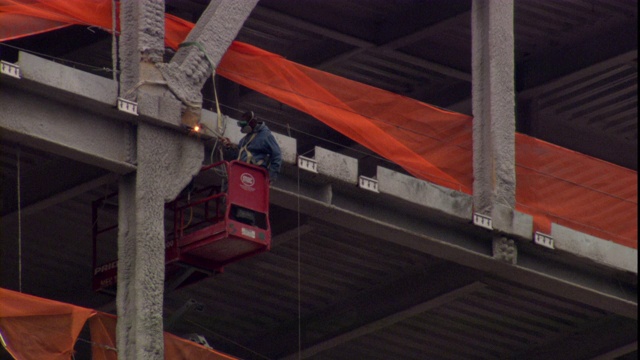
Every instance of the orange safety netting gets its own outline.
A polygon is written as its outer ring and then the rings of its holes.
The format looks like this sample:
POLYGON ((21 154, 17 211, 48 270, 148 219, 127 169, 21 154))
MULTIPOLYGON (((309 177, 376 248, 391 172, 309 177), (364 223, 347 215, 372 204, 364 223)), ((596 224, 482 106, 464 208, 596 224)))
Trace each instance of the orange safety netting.
MULTIPOLYGON (((415 176, 454 189, 470 193, 473 185, 472 152, 472 124, 469 116, 442 110, 408 98, 294 63, 283 58, 246 44, 233 43, 218 66, 217 73, 313 116, 338 131, 386 158, 393 161, 415 176)), ((516 156, 516 209, 534 216, 534 229, 549 234, 552 222, 637 249, 637 172, 606 162, 518 133, 515 140, 516 156)))
POLYGON ((91 26, 96 26, 106 29, 110 29, 112 25, 111 2, 107 0, 87 1, 45 0, 0 0, 0 41, 4 41, 45 32, 75 24, 83 24, 91 26))
MULTIPOLYGON (((73 305, 41 298, 18 292, 0 288, 0 341, 14 358, 29 360, 70 360, 74 353, 74 346, 83 327, 88 320, 91 334, 92 360, 117 360, 117 355, 115 335, 117 318, 112 315, 73 305)), ((213 360, 231 360, 235 358, 165 332, 164 337, 165 359, 180 360, 194 359, 213 360)))
POLYGON ((0 333, 2 340, 10 354, 18 359, 50 360, 57 359, 71 359, 75 342, 87 319, 95 314, 95 310, 88 309, 44 299, 21 293, 0 288, 0 333))
MULTIPOLYGON (((424 103, 288 61, 282 57, 243 43, 233 42, 216 70, 218 74, 309 114, 369 149, 401 166, 415 176, 457 190, 470 193, 473 185, 472 156, 472 120, 469 116, 444 110, 424 103)), ((535 230, 549 233, 552 222, 633 248, 637 248, 637 172, 532 138, 523 134, 516 134, 516 195, 517 209, 534 217, 535 230)), ((71 4, 86 2, 63 0, 37 1, 14 1, 0 0, 0 15, 12 11, 2 4, 26 3, 32 12, 22 9, 18 15, 31 17, 33 22, 59 20, 56 14, 43 16, 41 12, 53 11, 68 15, 71 4)), ((165 44, 175 49, 185 38, 194 24, 167 14, 165 44)), ((69 24, 91 24, 109 31, 111 27, 111 11, 92 12, 77 10, 69 24)), ((110 4, 107 0, 89 1, 94 6, 110 4)), ((7 40, 0 25, 0 41, 7 40)), ((41 30, 45 27, 44 23, 33 27, 41 30)))

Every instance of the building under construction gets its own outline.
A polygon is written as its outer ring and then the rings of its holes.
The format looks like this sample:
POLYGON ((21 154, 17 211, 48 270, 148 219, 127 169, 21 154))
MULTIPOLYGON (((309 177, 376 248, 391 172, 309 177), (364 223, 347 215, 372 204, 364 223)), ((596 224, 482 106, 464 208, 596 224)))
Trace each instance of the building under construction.
POLYGON ((0 181, 0 359, 633 359, 637 358, 637 0, 505 1, 498 0, 414 1, 157 0, 149 1, 82 0, 0 0, 0 181), (237 144, 244 135, 235 122, 249 109, 270 127, 282 151, 283 168, 271 183, 264 169, 223 157, 221 137, 237 144))

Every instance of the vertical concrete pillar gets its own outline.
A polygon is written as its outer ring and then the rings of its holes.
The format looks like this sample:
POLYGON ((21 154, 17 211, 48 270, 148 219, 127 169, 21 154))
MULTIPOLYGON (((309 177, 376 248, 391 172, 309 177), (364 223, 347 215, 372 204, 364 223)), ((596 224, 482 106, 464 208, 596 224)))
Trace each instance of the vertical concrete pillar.
MULTIPOLYGON (((181 133, 141 121, 137 126, 134 144, 137 163, 136 173, 124 176, 119 184, 118 283, 116 302, 118 318, 116 339, 119 359, 164 359, 163 332, 164 253, 164 203, 175 198, 198 171, 203 161, 204 149, 200 142, 181 133)), ((120 96, 131 99, 149 90, 140 84, 162 78, 155 64, 162 61, 164 50, 164 0, 136 1, 121 1, 121 30, 120 53, 121 59, 120 96)), ((171 99, 158 96, 158 108, 171 99)))
POLYGON ((128 99, 140 82, 149 78, 151 72, 155 72, 155 64, 163 61, 164 47, 164 0, 147 0, 143 1, 120 1, 120 21, 121 31, 119 47, 120 65, 120 96, 128 99))
POLYGON ((510 225, 515 205, 515 115, 514 58, 514 6, 512 0, 478 0, 472 2, 472 90, 474 123, 473 121, 474 211, 494 218, 494 228, 497 220, 503 219, 510 225))
POLYGON ((120 359, 163 359, 163 317, 164 253, 165 236, 164 229, 164 203, 174 199, 197 172, 201 166, 204 154, 202 144, 198 141, 167 129, 142 123, 138 125, 137 152, 138 164, 136 174, 124 176, 119 185, 118 284, 116 303, 119 318, 117 325, 117 346, 120 359))

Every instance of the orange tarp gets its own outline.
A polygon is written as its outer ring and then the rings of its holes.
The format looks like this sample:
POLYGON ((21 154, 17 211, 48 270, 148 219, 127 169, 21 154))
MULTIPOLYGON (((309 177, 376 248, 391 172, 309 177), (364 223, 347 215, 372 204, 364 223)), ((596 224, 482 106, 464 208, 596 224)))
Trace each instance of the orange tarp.
MULTIPOLYGON (((427 104, 291 62, 278 55, 270 53, 247 44, 233 42, 216 70, 218 74, 309 114, 369 149, 401 166, 416 177, 471 194, 473 183, 472 158, 472 119, 468 116, 444 110, 427 104)), ((637 248, 637 172, 627 169, 532 138, 523 134, 516 134, 516 193, 517 209, 534 217, 535 230, 549 233, 552 222, 633 248, 637 248)), ((85 2, 64 0, 38 1, 12 1, 0 0, 0 16, 12 11, 2 4, 25 3, 29 5, 16 15, 31 16, 32 22, 60 20, 58 12, 69 16, 71 4, 85 2), (43 11, 57 13, 52 15, 42 15, 43 11)), ((165 44, 175 49, 185 38, 194 24, 167 14, 165 44)), ((111 28, 111 11, 92 12, 80 10, 73 12, 70 24, 90 24, 102 27, 109 32, 111 28)), ((98 0, 87 2, 95 6, 107 5, 111 1, 98 0)), ((0 26, 0 41, 7 39, 0 26)), ((33 27, 41 30, 45 27, 44 23, 33 27)))
MULTIPOLYGON (((18 292, 0 288, 0 336, 8 351, 14 358, 23 360, 71 360, 74 353, 74 346, 83 327, 88 319, 91 334, 92 352, 92 360, 117 360, 117 355, 115 335, 117 318, 112 315, 73 305, 41 298, 18 292)), ((178 360, 196 359, 209 360, 231 360, 235 358, 165 332, 164 335, 165 359, 178 360)))
POLYGON ((21 359, 47 360, 52 359, 71 359, 75 342, 87 319, 95 314, 95 310, 88 309, 44 299, 21 293, 0 288, 0 333, 8 351, 16 358, 21 359))
POLYGON ((4 41, 45 32, 75 24, 101 27, 109 30, 112 26, 111 1, 107 0, 72 1, 64 0, 0 0, 0 41, 4 41))
MULTIPOLYGON (((472 149, 472 121, 468 116, 443 110, 402 96, 303 66, 249 45, 236 42, 232 44, 219 65, 217 73, 313 116, 338 131, 386 158, 393 161, 415 176, 454 189, 470 193, 473 186, 472 149)), ((606 162, 521 134, 516 134, 516 209, 534 216, 535 230, 550 233, 551 222, 637 249, 637 172, 606 162)))

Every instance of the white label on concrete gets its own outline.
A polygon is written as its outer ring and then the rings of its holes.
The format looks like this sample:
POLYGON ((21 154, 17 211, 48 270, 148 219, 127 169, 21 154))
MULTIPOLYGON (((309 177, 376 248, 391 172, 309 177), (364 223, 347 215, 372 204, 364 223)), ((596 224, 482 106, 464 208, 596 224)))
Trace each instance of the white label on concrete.
POLYGON ((1 73, 10 76, 20 79, 21 77, 20 73, 20 69, 18 65, 4 61, 0 61, 0 65, 1 73))
POLYGON ((359 179, 359 187, 373 192, 379 193, 378 185, 378 181, 374 179, 362 176, 360 176, 359 179))
POLYGON ((473 215, 473 224, 480 227, 490 230, 492 230, 493 229, 492 224, 492 219, 489 217, 481 214, 475 213, 473 215))
POLYGON ((310 172, 317 173, 317 164, 316 160, 302 156, 298 156, 298 165, 300 168, 310 172))
POLYGON ((535 232, 534 237, 534 243, 552 249, 554 249, 554 241, 552 236, 538 232, 535 232))
POLYGON ((118 109, 118 110, 135 115, 138 115, 138 110, 137 106, 138 106, 136 102, 131 101, 120 98, 118 98, 118 103, 117 101, 118 109))

